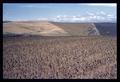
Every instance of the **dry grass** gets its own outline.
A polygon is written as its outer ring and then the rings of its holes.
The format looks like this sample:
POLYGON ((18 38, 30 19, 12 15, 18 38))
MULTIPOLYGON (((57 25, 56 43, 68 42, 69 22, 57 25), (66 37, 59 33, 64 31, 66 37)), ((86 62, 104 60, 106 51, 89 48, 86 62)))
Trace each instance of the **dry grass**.
POLYGON ((117 53, 116 50, 116 38, 110 37, 21 37, 17 38, 13 37, 15 38, 4 38, 3 47, 3 78, 16 79, 43 79, 92 79, 116 79, 117 77, 117 64, 116 57, 117 53))
POLYGON ((42 22, 42 21, 40 22, 15 22, 3 23, 3 33, 8 33, 23 34, 31 34, 45 36, 81 36, 92 35, 90 34, 95 35, 99 35, 99 31, 97 34, 97 32, 91 33, 92 30, 97 31, 94 29, 96 29, 95 25, 92 23, 86 23, 70 24, 63 24, 47 22, 48 21, 42 22))

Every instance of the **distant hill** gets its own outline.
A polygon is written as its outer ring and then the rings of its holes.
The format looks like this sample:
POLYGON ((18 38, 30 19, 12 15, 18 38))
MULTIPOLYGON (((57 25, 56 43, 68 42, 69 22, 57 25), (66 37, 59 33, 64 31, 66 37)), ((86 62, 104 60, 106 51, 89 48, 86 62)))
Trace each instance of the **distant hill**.
POLYGON ((117 36, 117 26, 116 25, 118 24, 114 23, 95 23, 96 28, 98 29, 101 35, 106 36, 117 36))
POLYGON ((87 36, 96 35, 100 35, 99 31, 97 30, 95 25, 92 23, 62 23, 58 22, 60 23, 56 22, 50 22, 53 24, 57 26, 58 26, 66 31, 72 36, 87 36))
POLYGON ((56 22, 40 21, 24 21, 14 22, 8 21, 4 21, 3 25, 4 29, 3 27, 3 33, 6 34, 17 35, 15 34, 20 35, 20 34, 23 35, 33 35, 48 36, 92 36, 96 35, 111 36, 116 36, 117 31, 116 27, 116 23, 64 23, 56 22))
POLYGON ((4 25, 2 26, 7 28, 3 28, 3 33, 6 34, 6 33, 9 34, 7 33, 12 34, 24 34, 25 36, 25 34, 29 35, 27 34, 33 35, 48 36, 83 36, 96 35, 100 35, 98 30, 96 28, 94 24, 92 23, 57 23, 55 22, 41 21, 36 22, 32 21, 34 22, 30 21, 31 22, 27 21, 25 22, 23 21, 19 22, 15 22, 7 23, 2 24, 4 25))
POLYGON ((3 23, 8 23, 13 21, 3 21, 3 23))

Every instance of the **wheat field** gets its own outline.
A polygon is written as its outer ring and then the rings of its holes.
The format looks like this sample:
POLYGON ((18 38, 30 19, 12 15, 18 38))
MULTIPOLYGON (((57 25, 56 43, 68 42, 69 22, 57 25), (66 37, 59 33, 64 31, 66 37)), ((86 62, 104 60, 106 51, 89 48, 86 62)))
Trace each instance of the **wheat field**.
POLYGON ((63 37, 49 37, 29 36, 23 37, 15 37, 3 38, 3 78, 12 79, 116 79, 117 77, 117 49, 116 38, 114 37, 93 36, 85 37, 75 37, 71 36, 63 37))

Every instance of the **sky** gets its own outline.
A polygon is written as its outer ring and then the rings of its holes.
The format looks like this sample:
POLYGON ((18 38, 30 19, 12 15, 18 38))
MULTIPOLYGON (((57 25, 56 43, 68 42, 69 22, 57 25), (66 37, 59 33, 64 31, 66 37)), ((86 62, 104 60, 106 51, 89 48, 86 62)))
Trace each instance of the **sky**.
POLYGON ((66 3, 62 4, 54 3, 36 3, 18 3, 20 4, 14 3, 4 3, 3 6, 3 21, 7 20, 12 21, 22 21, 39 20, 43 20, 59 22, 116 22, 117 15, 116 14, 117 8, 115 3, 84 3, 72 3, 74 4, 66 3))

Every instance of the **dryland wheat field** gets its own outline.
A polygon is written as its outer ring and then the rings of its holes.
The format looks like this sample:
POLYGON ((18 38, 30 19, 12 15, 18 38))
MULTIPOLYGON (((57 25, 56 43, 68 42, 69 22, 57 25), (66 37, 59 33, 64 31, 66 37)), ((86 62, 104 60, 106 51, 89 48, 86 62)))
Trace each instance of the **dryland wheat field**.
POLYGON ((12 79, 116 79, 117 77, 117 49, 116 38, 114 37, 100 36, 78 37, 72 36, 56 37, 58 36, 51 37, 29 36, 22 36, 14 37, 16 36, 12 37, 4 37, 3 40, 3 78, 12 79))

